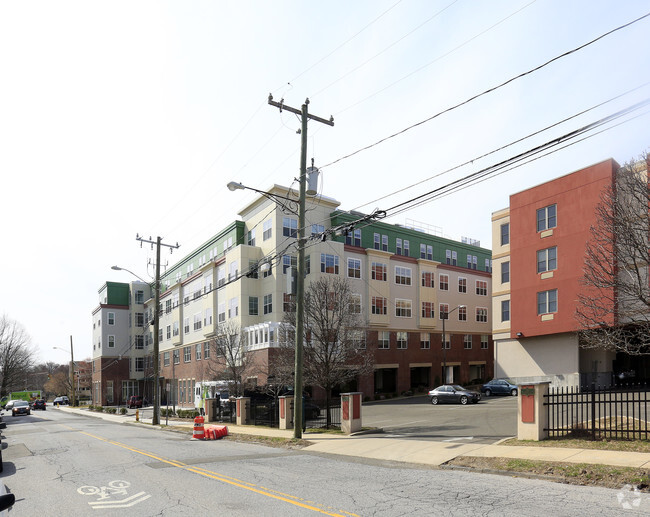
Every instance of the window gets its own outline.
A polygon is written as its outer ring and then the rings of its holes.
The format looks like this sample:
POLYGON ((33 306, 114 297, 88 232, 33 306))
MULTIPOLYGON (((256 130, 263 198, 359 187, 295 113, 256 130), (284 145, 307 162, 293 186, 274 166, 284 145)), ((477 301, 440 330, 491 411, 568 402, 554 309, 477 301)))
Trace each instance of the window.
POLYGON ((502 246, 505 245, 509 244, 509 223, 505 223, 500 226, 500 241, 502 246))
POLYGON ((449 309, 449 305, 447 304, 441 304, 443 303, 439 304, 439 317, 441 320, 446 319, 448 319, 449 309))
POLYGON ((295 295, 287 294, 288 293, 283 293, 283 311, 286 312, 295 312, 296 308, 295 303, 295 295))
POLYGON ((491 273, 492 271, 492 260, 490 259, 485 259, 485 271, 491 273))
POLYGON ((386 298, 373 296, 371 306, 371 314, 387 315, 387 303, 386 298))
POLYGON ((486 323, 487 321, 488 316, 488 312, 487 308, 477 307, 476 310, 476 322, 486 323))
POLYGON ((472 335, 470 334, 465 334, 464 337, 464 349, 472 349, 472 335))
POLYGON ((379 331, 378 334, 378 349, 389 349, 390 347, 390 333, 387 331, 379 331))
POLYGON ((136 327, 144 327, 144 314, 142 313, 136 313, 136 327))
POLYGON ((426 245, 424 244, 420 244, 420 258, 425 259, 426 257, 426 245))
POLYGON ((510 300, 504 300, 502 301, 501 302, 501 322, 510 321, 510 300))
POLYGON ((435 304, 432 302, 422 302, 422 318, 434 318, 435 316, 435 304))
POLYGON ((446 259, 446 263, 447 265, 451 265, 451 250, 447 249, 445 253, 446 259))
POLYGON ((264 295, 263 302, 263 312, 264 314, 268 314, 272 313, 272 294, 267 294, 269 295, 264 295))
POLYGON ((202 343, 197 343, 195 346, 195 361, 200 361, 202 358, 202 343))
POLYGON ((467 291, 467 279, 459 276, 458 281, 458 292, 461 293, 466 293, 467 291))
POLYGON ((204 355, 204 359, 209 359, 210 357, 210 346, 209 342, 205 342, 204 345, 203 349, 204 355))
POLYGON ((166 339, 171 339, 171 325, 167 325, 166 328, 166 339))
POLYGON ((193 315, 193 330, 196 331, 201 329, 202 327, 202 322, 201 313, 198 313, 193 315))
POLYGON ((218 320, 217 318, 218 323, 222 323, 225 322, 226 316, 226 306, 225 302, 222 302, 218 304, 218 320))
POLYGON ((184 333, 187 334, 190 332, 190 328, 189 317, 185 317, 187 318, 184 318, 184 333))
POLYGON ((259 314, 258 311, 258 297, 251 297, 253 296, 249 297, 249 315, 253 315, 257 316, 259 314))
POLYGON ((175 364, 175 365, 180 363, 180 350, 178 349, 174 349, 173 352, 173 364, 175 364))
POLYGON ((186 362, 186 363, 191 361, 191 347, 189 346, 183 348, 184 362, 186 362))
POLYGON ((256 232, 255 227, 248 232, 247 239, 247 244, 250 246, 255 246, 255 236, 256 232))
POLYGON ((144 358, 140 358, 135 358, 135 370, 136 372, 140 372, 144 371, 144 358))
POLYGON ((422 285, 423 287, 434 288, 434 273, 432 272, 422 272, 422 285))
POLYGON ((325 229, 324 225, 318 224, 312 224, 311 227, 311 236, 315 236, 319 235, 319 236, 323 234, 325 229))
POLYGON ((404 256, 409 256, 410 249, 410 245, 408 240, 404 240, 403 242, 404 246, 404 256))
POLYGON ((396 309, 395 313, 396 317, 400 317, 409 318, 412 316, 412 301, 403 299, 395 299, 395 309, 396 309))
POLYGON ((382 235, 382 248, 380 248, 384 251, 388 251, 388 236, 386 235, 382 235))
POLYGON ((272 220, 270 219, 263 223, 263 241, 265 241, 271 238, 272 236, 272 220))
POLYGON ((140 349, 138 350, 144 349, 144 336, 142 335, 136 335, 135 338, 135 345, 134 343, 135 349, 140 349))
POLYGON ((501 263, 501 281, 502 283, 506 283, 510 281, 510 261, 501 263))
POLYGON ((144 302, 144 291, 142 290, 136 290, 135 293, 135 303, 138 304, 143 304, 144 302))
POLYGON ((537 251, 537 272, 540 273, 557 269, 557 247, 553 247, 537 251))
POLYGON ((482 296, 487 296, 487 281, 476 280, 476 294, 482 296))
POLYGON ((115 323, 115 313, 113 312, 108 312, 108 325, 114 325, 115 323))
POLYGON ((165 313, 168 314, 172 311, 172 301, 173 300, 169 299, 165 301, 165 313))
POLYGON ((222 266, 217 269, 217 284, 219 287, 225 284, 225 267, 222 266))
POLYGON ((178 336, 180 331, 179 330, 179 323, 180 322, 177 321, 173 322, 173 336, 178 336))
POLYGON ((352 293, 350 296, 349 309, 350 313, 355 314, 361 314, 361 295, 356 293, 352 293))
POLYGON ((555 228, 557 224, 556 211, 556 205, 554 204, 537 210, 537 231, 540 232, 551 228, 555 228))
POLYGON ((114 348, 115 346, 115 336, 113 335, 109 335, 108 338, 108 348, 114 348))
POLYGON ((484 334, 485 335, 481 335, 481 349, 488 349, 489 347, 489 336, 484 334))
POLYGON ((451 265, 456 266, 457 264, 457 253, 456 251, 452 251, 451 256, 451 265))
POLYGON ((345 244, 360 247, 361 245, 361 230, 357 229, 347 233, 346 235, 345 244))
POLYGON ((230 263, 229 268, 229 280, 235 280, 238 275, 238 261, 234 261, 230 263))
POLYGON ((357 259, 348 258, 348 278, 356 278, 361 279, 361 260, 357 259))
POLYGON ((466 321, 467 319, 467 307, 465 306, 459 306, 458 311, 458 320, 461 321, 466 321))
POLYGON ((403 267, 397 266, 395 268, 395 283, 401 285, 411 285, 411 269, 403 267))
POLYGON ((170 366, 170 353, 168 352, 164 352, 163 357, 163 362, 164 366, 170 366))
POLYGON ((293 218, 287 217, 283 217, 283 237, 291 237, 296 238, 298 235, 297 228, 298 230, 298 220, 293 218))
POLYGON ((205 311, 204 326, 212 325, 212 317, 213 319, 212 313, 212 309, 210 308, 206 308, 205 311))
POLYGON ((538 315, 557 312, 557 289, 555 289, 537 293, 538 315))
POLYGON ((449 283, 449 276, 445 274, 446 275, 441 274, 439 277, 439 289, 445 291, 449 289, 448 281, 449 283))
POLYGON ((263 278, 266 278, 272 276, 272 265, 270 262, 266 262, 265 266, 266 265, 268 265, 268 269, 266 268, 264 269, 263 274, 263 278))
POLYGON ((397 341, 397 345, 396 348, 399 349, 407 349, 408 343, 408 336, 407 332, 403 331, 398 331, 396 334, 397 341))
POLYGON ((387 281, 387 266, 384 264, 372 262, 372 279, 374 280, 387 281))
POLYGON ((396 238, 396 254, 398 255, 402 255, 402 239, 400 238, 396 238))
POLYGON ((374 233, 374 249, 380 250, 380 234, 376 233, 374 233))
POLYGON ((321 273, 339 274, 339 258, 337 255, 327 254, 321 253, 321 273))
POLYGON ((238 297, 234 297, 229 300, 229 304, 228 315, 229 318, 234 318, 238 316, 238 297))
POLYGON ((420 341, 421 349, 430 349, 430 333, 420 333, 420 341))

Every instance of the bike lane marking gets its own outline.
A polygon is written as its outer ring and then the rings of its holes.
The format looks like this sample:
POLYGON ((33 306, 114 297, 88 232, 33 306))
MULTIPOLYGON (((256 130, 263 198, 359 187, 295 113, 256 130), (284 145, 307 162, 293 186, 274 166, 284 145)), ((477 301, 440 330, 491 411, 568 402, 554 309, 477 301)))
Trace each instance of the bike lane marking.
POLYGON ((343 513, 337 513, 305 503, 301 502, 301 498, 278 492, 276 492, 271 489, 260 487, 254 484, 201 468, 190 466, 179 461, 161 457, 155 454, 132 447, 128 445, 83 431, 66 426, 64 426, 79 433, 106 443, 120 447, 130 451, 156 460, 170 465, 174 467, 206 477, 271 498, 285 502, 306 509, 334 517, 360 517, 353 513, 342 510, 335 510, 343 513))

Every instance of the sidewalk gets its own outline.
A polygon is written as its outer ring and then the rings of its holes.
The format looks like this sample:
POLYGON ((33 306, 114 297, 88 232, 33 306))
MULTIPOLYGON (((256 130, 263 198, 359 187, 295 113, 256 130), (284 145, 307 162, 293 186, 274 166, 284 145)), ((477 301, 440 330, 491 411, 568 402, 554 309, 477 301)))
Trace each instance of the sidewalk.
MULTIPOLYGON (((322 433, 309 430, 303 434, 303 439, 313 443, 304 450, 318 453, 349 456, 433 466, 438 466, 458 456, 497 457, 577 463, 600 464, 613 466, 650 468, 650 453, 626 452, 586 449, 515 446, 426 441, 412 439, 394 438, 380 433, 372 434, 359 434, 350 436, 338 434, 322 433)), ((272 437, 293 438, 293 431, 251 426, 242 426, 226 424, 230 433, 272 437)), ((62 406, 59 410, 121 423, 137 424, 134 415, 115 415, 62 406)), ((168 424, 193 429, 193 422, 170 419, 168 424)), ((145 410, 141 415, 140 421, 145 424, 151 424, 151 413, 145 410)), ((205 425, 221 425, 207 422, 205 425)))

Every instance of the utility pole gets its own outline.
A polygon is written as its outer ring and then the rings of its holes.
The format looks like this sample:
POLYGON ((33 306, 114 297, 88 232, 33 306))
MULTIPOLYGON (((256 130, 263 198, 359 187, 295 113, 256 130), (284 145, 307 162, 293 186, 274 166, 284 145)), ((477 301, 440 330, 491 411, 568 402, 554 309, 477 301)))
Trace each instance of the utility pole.
POLYGON ((303 406, 302 402, 303 384, 303 351, 304 319, 305 238, 305 203, 306 189, 307 137, 308 120, 312 119, 330 126, 334 125, 333 117, 327 120, 308 113, 309 98, 307 98, 302 106, 301 110, 285 105, 283 98, 279 103, 274 101, 272 95, 269 93, 268 104, 301 116, 301 149, 299 187, 298 255, 298 264, 296 288, 296 312, 294 382, 294 438, 298 439, 302 438, 303 406))
POLYGON ((74 375, 74 360, 73 347, 73 343, 72 334, 70 337, 70 351, 71 355, 70 374, 71 387, 72 397, 72 407, 76 406, 75 401, 74 375))
POLYGON ((153 410, 152 425, 159 425, 160 421, 159 372, 159 323, 160 313, 159 309, 160 299, 160 252, 161 246, 166 246, 171 250, 179 248, 179 244, 174 245, 170 245, 162 243, 162 239, 159 235, 154 243, 150 236, 149 241, 136 234, 136 240, 140 241, 142 246, 143 241, 152 245, 156 244, 156 271, 154 289, 154 333, 153 356, 154 379, 153 396, 153 410))

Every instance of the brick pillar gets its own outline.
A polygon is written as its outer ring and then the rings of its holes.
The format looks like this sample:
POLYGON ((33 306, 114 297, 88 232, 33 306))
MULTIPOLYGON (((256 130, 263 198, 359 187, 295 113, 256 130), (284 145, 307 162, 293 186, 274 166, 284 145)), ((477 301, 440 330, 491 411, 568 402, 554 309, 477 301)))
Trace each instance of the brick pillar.
POLYGON ((249 425, 251 417, 250 397, 240 397, 236 399, 236 425, 249 425))
POLYGON ((354 392, 350 393, 341 394, 341 428, 344 434, 349 434, 360 431, 362 427, 362 418, 361 414, 362 398, 362 392, 354 392))
POLYGON ((278 398, 279 402, 279 429, 293 429, 293 395, 291 396, 281 396, 278 398))
POLYGON ((519 385, 518 417, 518 432, 517 436, 519 440, 527 440, 540 441, 548 438, 548 431, 543 430, 548 427, 548 414, 544 405, 545 397, 549 391, 549 382, 538 382, 534 383, 528 383, 519 385))

